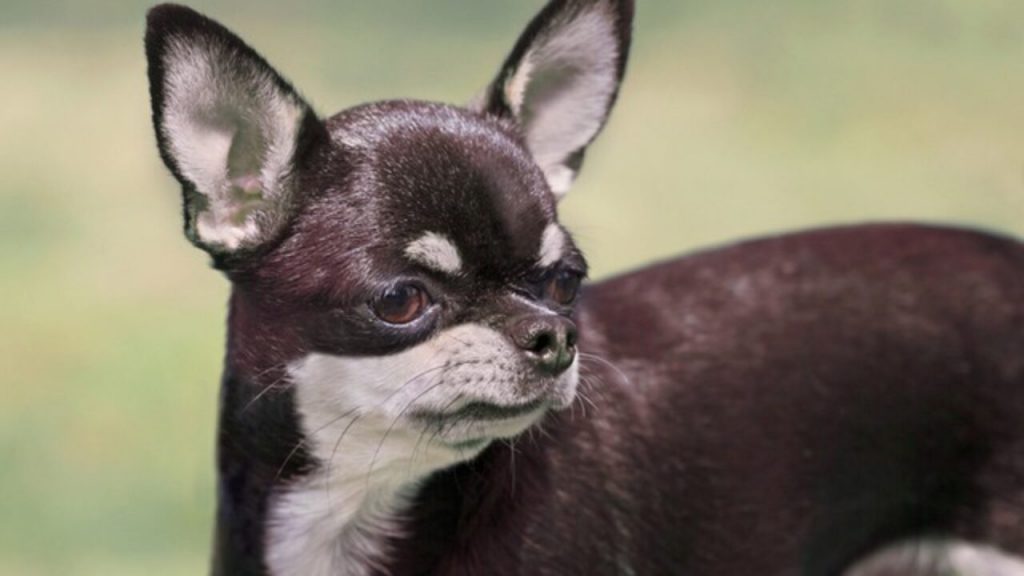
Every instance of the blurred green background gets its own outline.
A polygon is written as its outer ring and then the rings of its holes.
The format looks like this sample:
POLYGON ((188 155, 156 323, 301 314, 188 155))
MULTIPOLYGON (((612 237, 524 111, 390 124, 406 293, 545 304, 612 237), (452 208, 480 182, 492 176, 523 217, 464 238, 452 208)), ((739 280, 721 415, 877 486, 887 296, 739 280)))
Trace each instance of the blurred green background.
MULTIPOLYGON (((37 2, 7 0, 0 9, 0 494, 0 575, 179 575, 205 572, 213 506, 213 433, 227 285, 181 237, 177 187, 158 160, 151 132, 141 35, 146 3, 109 0, 37 2)), ((1024 234, 1024 4, 1018 0, 862 0, 850 1, 640 0, 636 41, 627 83, 612 122, 590 154, 583 175, 562 209, 600 277, 681 251, 755 235, 824 224, 880 219, 911 219, 959 223, 1024 234)), ((398 0, 295 1, 287 5, 223 0, 196 6, 248 38, 325 113, 371 99, 404 96, 460 102, 488 80, 540 1, 398 0)))

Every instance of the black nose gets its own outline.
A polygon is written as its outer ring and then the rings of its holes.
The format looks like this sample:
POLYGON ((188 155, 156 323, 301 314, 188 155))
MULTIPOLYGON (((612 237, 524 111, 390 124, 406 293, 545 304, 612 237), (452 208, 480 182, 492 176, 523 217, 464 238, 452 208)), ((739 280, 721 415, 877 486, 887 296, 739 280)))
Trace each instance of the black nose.
POLYGON ((532 315, 517 320, 512 327, 510 336, 515 344, 543 371, 553 375, 557 375, 567 369, 574 362, 577 334, 575 324, 567 318, 553 315, 532 315))

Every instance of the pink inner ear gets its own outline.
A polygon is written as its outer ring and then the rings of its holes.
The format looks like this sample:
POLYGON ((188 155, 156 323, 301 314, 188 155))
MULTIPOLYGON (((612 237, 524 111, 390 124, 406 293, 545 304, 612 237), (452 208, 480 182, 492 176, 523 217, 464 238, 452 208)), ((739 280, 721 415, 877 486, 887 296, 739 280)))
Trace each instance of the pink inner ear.
POLYGON ((247 174, 231 178, 230 182, 232 190, 236 193, 240 193, 246 196, 261 194, 261 183, 258 175, 247 174))

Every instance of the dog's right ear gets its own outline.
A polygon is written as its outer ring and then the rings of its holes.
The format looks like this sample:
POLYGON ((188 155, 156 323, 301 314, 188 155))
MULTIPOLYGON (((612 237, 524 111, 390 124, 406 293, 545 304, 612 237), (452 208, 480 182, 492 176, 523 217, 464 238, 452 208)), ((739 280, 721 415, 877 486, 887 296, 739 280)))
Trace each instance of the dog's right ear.
POLYGON ((186 7, 166 4, 152 8, 148 14, 145 40, 153 120, 162 159, 183 186, 185 233, 192 242, 217 258, 259 248, 277 238, 291 217, 297 200, 293 180, 295 163, 309 143, 325 129, 310 107, 270 65, 244 42, 221 25, 186 7))

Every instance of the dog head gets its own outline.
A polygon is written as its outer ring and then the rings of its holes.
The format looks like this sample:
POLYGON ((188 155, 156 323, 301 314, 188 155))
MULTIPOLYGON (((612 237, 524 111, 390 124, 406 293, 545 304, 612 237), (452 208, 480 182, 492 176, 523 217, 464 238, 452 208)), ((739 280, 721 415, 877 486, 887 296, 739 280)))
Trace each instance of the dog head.
POLYGON ((278 371, 291 386, 307 433, 355 415, 394 428, 431 431, 439 444, 461 450, 520 433, 548 410, 571 404, 578 381, 573 310, 587 265, 568 232, 558 223, 556 203, 570 188, 587 146, 601 129, 616 98, 628 51, 633 3, 619 0, 554 0, 531 22, 494 80, 473 102, 463 107, 405 100, 366 104, 323 119, 261 56, 222 26, 186 8, 164 4, 150 11, 146 41, 153 116, 161 157, 183 187, 185 232, 234 283, 227 365, 264 393, 271 382, 261 376, 278 371))

